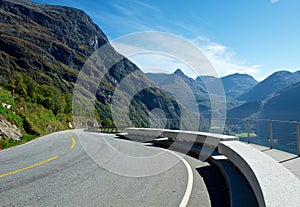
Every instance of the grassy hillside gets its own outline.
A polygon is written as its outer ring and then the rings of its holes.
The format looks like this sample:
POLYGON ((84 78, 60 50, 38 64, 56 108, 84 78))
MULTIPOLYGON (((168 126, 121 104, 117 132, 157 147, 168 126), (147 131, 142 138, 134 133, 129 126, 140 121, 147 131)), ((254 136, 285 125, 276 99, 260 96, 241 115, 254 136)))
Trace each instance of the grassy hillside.
MULTIPOLYGON (((42 96, 42 90, 34 93, 35 95, 29 95, 28 91, 33 90, 27 88, 29 82, 25 83, 19 80, 18 80, 21 85, 23 84, 24 88, 19 88, 15 90, 15 92, 13 97, 10 90, 14 86, 12 85, 0 83, 0 119, 6 119, 12 124, 16 125, 21 131, 24 136, 18 141, 10 139, 0 139, 0 144, 2 149, 24 143, 36 137, 40 136, 56 131, 62 130, 68 128, 68 122, 71 121, 71 110, 67 108, 71 106, 66 102, 66 98, 68 99, 69 94, 58 94, 57 98, 61 100, 56 102, 60 104, 59 110, 51 105, 51 96, 42 96), (11 105, 11 109, 9 109, 2 107, 2 103, 11 105), (40 97, 35 99, 32 97, 40 97)), ((31 80, 30 84, 36 84, 36 87, 41 89, 44 86, 39 85, 35 82, 31 80)), ((52 89, 50 89, 46 92, 51 93, 52 89)))

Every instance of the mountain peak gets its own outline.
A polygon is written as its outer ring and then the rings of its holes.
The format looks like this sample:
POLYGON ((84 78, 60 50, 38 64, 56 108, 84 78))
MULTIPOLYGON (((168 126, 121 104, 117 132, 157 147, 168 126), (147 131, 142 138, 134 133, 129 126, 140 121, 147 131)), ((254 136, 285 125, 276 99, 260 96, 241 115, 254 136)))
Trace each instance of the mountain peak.
POLYGON ((229 77, 250 77, 254 78, 252 76, 248 74, 238 73, 233 73, 235 74, 231 74, 224 77, 222 78, 229 77))
POLYGON ((182 70, 178 68, 179 69, 175 69, 177 70, 173 73, 179 76, 186 76, 182 71, 182 70))
POLYGON ((235 73, 227 76, 225 76, 220 79, 224 80, 239 81, 237 82, 242 81, 246 81, 251 82, 251 86, 252 84, 253 86, 257 84, 257 82, 251 75, 245 74, 235 73))
POLYGON ((279 71, 275 72, 268 77, 271 77, 278 76, 291 75, 292 73, 292 72, 284 70, 279 71))

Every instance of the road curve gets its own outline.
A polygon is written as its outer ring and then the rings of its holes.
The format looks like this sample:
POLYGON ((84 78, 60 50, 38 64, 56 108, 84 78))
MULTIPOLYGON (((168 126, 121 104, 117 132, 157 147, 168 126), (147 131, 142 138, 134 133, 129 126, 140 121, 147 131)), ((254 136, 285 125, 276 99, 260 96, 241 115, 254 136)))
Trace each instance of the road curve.
MULTIPOLYGON (((100 156, 104 156, 108 146, 104 141, 114 146, 117 151, 134 156, 148 156, 166 151, 163 149, 144 144, 116 138, 112 135, 89 132, 85 132, 81 130, 67 131, 59 132, 42 137, 32 142, 6 150, 0 151, 0 206, 181 206, 210 206, 210 199, 203 179, 196 169, 207 166, 207 164, 193 158, 186 156, 176 153, 170 152, 166 159, 177 159, 178 161, 173 167, 160 173, 154 175, 143 177, 131 177, 117 174, 102 166, 89 156, 86 152, 87 148, 98 148, 95 152, 100 153, 100 156)), ((149 169, 156 166, 147 166, 149 169)))

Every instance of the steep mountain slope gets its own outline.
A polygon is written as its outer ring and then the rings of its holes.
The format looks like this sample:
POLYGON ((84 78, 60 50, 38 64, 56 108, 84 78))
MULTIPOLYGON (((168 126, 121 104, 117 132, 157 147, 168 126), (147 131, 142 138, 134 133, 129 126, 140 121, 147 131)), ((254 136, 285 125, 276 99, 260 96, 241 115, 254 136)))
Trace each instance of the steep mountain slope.
POLYGON ((263 118, 266 118, 282 120, 291 120, 293 121, 300 120, 300 82, 298 82, 282 90, 277 93, 270 99, 267 102, 264 106, 260 116, 263 118))
MULTIPOLYGON (((85 89, 98 88, 96 95, 97 100, 95 104, 101 120, 112 119, 110 108, 115 88, 123 79, 134 72, 133 82, 128 82, 126 86, 128 94, 136 90, 134 83, 150 86, 134 96, 137 99, 132 101, 133 108, 144 110, 134 110, 130 115, 134 125, 145 126, 149 124, 148 115, 153 108, 159 107, 165 104, 173 107, 167 107, 165 112, 168 118, 179 118, 178 104, 164 92, 156 88, 154 84, 143 74, 137 66, 116 52, 109 43, 107 38, 98 26, 93 23, 90 17, 80 10, 66 7, 46 5, 31 2, 25 0, 21 1, 13 0, 0 0, 0 81, 11 83, 13 87, 16 76, 29 76, 35 81, 42 85, 51 85, 57 87, 63 92, 71 92, 79 72, 87 60, 96 50, 105 45, 110 53, 97 57, 99 58, 86 76, 84 85, 85 89), (151 105, 139 97, 144 93, 151 94, 154 100, 151 105), (100 75, 104 77, 99 83, 94 81, 100 75), (105 63, 116 63, 107 69, 105 63)), ((127 97, 124 92, 117 101, 121 105, 122 101, 121 96, 127 97)))
POLYGON ((256 118, 259 116, 259 112, 260 112, 263 106, 263 104, 259 101, 254 101, 252 102, 247 102, 241 105, 229 110, 227 113, 227 116, 230 118, 236 118, 240 119, 249 118, 256 118))
POLYGON ((35 80, 43 84, 51 84, 59 87, 63 90, 67 90, 71 88, 70 82, 75 82, 77 71, 81 69, 86 59, 98 48, 108 42, 107 38, 103 33, 83 11, 70 8, 45 5, 34 3, 27 1, 0 1, 0 26, 1 71, 1 75, 5 78, 12 76, 17 72, 25 73, 31 76, 35 80))
POLYGON ((228 111, 228 117, 233 118, 256 118, 267 119, 284 120, 293 121, 300 120, 300 104, 299 106, 300 98, 300 81, 299 81, 281 90, 275 94, 264 103, 261 101, 249 101, 228 111))
POLYGON ((266 100, 270 98, 277 92, 278 92, 288 86, 299 81, 300 81, 300 76, 299 72, 292 73, 288 71, 278 71, 273 74, 261 82, 259 83, 253 88, 247 92, 241 95, 238 99, 244 101, 259 101, 266 100))
POLYGON ((247 92, 248 90, 252 88, 258 83, 252 76, 246 74, 242 74, 234 73, 236 74, 229 75, 225 77, 222 77, 221 80, 223 84, 224 89, 226 94, 227 100, 234 100, 243 93, 247 92))
POLYGON ((209 83, 212 82, 216 81, 217 78, 213 76, 198 76, 195 80, 195 81, 200 82, 203 84, 203 82, 209 83))

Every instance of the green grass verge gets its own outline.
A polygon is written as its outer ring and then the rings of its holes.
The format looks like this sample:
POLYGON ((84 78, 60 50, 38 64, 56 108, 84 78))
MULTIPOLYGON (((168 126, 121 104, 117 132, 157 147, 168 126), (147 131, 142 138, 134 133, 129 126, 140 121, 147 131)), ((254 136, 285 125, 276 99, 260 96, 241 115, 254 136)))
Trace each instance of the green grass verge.
POLYGON ((12 147, 22 144, 23 144, 34 139, 38 137, 37 135, 23 135, 23 136, 20 140, 6 139, 0 139, 0 150, 2 149, 6 149, 12 147))
MULTIPOLYGON (((237 137, 248 137, 248 133, 244 132, 245 133, 240 133, 234 135, 237 137)), ((254 137, 258 136, 254 133, 250 133, 250 135, 249 133, 250 137, 254 137)))
POLYGON ((67 122, 72 119, 69 114, 60 113, 55 116, 51 110, 45 108, 41 105, 36 103, 32 103, 19 96, 15 93, 15 98, 13 98, 9 90, 0 87, 0 119, 6 119, 12 124, 16 125, 21 131, 23 135, 20 140, 6 139, 0 139, 0 150, 23 144, 36 138, 53 132, 68 129, 67 122), (12 105, 12 109, 9 109, 2 107, 1 103, 4 103, 12 105))

